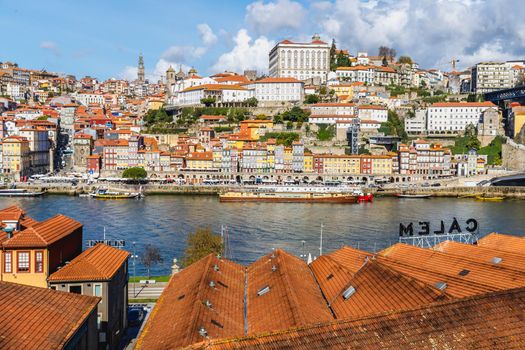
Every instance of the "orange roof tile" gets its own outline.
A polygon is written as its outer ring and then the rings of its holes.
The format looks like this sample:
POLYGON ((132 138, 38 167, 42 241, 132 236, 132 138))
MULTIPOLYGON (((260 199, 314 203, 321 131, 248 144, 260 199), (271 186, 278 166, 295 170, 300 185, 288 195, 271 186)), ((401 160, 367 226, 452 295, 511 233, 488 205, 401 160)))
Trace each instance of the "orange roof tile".
POLYGON ((244 290, 245 274, 242 266, 227 260, 219 259, 213 255, 208 256, 191 265, 180 272, 172 276, 151 314, 136 344, 135 349, 156 349, 179 348, 204 340, 204 335, 198 334, 201 327, 210 339, 240 336, 244 335, 244 290))
POLYGON ((525 287, 506 291, 482 295, 456 300, 440 302, 422 306, 407 311, 389 312, 374 316, 355 319, 348 319, 312 325, 270 333, 265 333, 241 338, 206 341, 193 345, 191 349, 225 350, 240 349, 331 349, 335 350, 352 349, 478 349, 482 350, 503 349, 525 349, 525 323, 522 318, 525 313, 525 287))
POLYGON ((433 247, 434 250, 448 254, 460 256, 464 258, 470 259, 488 264, 502 266, 516 270, 525 271, 525 250, 521 250, 516 252, 508 252, 494 248, 484 246, 460 243, 453 241, 445 241, 433 247))
POLYGON ((294 78, 288 78, 282 77, 284 78, 272 77, 267 77, 269 78, 264 78, 256 81, 253 83, 296 83, 300 83, 300 81, 294 78))
POLYGON ((73 219, 60 214, 41 222, 39 222, 24 230, 17 233, 10 239, 3 243, 3 248, 35 247, 45 247, 71 234, 75 231, 82 228, 84 226, 73 219))
POLYGON ((277 250, 261 258, 247 268, 247 312, 248 334, 300 326, 310 323, 312 319, 321 322, 333 319, 318 287, 305 262, 300 259, 281 250, 277 250), (259 295, 265 287, 270 288, 266 293, 259 295))
POLYGON ((96 308, 100 298, 69 293, 5 282, 0 282, 0 306, 2 313, 0 320, 0 348, 5 349, 60 349, 65 348, 67 344, 85 322, 89 316, 96 308))
POLYGON ((379 255, 406 264, 420 267, 431 272, 453 277, 498 290, 521 287, 525 285, 525 273, 500 266, 482 263, 449 254, 399 243, 380 252, 379 255))
POLYGON ((499 250, 521 254, 525 251, 525 239, 521 237, 514 236, 501 234, 497 233, 491 233, 478 240, 477 244, 480 246, 497 249, 499 250))
POLYGON ((69 263, 49 276, 48 281, 54 282, 61 281, 106 281, 111 279, 129 257, 129 252, 112 247, 105 244, 100 243, 83 252, 69 263))
POLYGON ((491 107, 496 108, 497 106, 491 102, 490 101, 486 101, 484 102, 444 102, 434 103, 430 106, 433 107, 444 107, 442 108, 449 107, 491 107))
POLYGON ((355 274, 337 262, 328 255, 324 255, 315 260, 310 266, 324 295, 337 319, 352 317, 358 317, 388 311, 409 309, 420 305, 429 304, 436 301, 450 298, 444 293, 437 289, 390 268, 373 259, 369 259, 355 274), (348 298, 344 298, 344 291, 354 288, 354 293, 348 298))

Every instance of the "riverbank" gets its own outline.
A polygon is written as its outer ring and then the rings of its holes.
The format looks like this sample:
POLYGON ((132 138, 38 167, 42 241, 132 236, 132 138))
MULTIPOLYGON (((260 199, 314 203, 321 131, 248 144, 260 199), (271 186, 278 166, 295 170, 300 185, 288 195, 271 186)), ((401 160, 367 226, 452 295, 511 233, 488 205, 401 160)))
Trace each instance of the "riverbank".
MULTIPOLYGON (((16 186, 34 191, 44 191, 49 194, 60 195, 68 195, 73 196, 90 193, 100 186, 107 186, 112 190, 131 192, 138 192, 140 189, 146 195, 217 195, 222 192, 239 189, 238 186, 181 185, 163 184, 165 185, 144 185, 140 186, 124 185, 79 185, 37 184, 21 183, 16 186)), ((447 197, 451 198, 462 197, 474 197, 480 195, 491 197, 502 197, 506 199, 525 199, 525 187, 414 187, 410 188, 388 187, 390 188, 378 189, 374 188, 366 190, 377 196, 393 196, 400 192, 404 192, 412 194, 430 194, 434 197, 447 197)))

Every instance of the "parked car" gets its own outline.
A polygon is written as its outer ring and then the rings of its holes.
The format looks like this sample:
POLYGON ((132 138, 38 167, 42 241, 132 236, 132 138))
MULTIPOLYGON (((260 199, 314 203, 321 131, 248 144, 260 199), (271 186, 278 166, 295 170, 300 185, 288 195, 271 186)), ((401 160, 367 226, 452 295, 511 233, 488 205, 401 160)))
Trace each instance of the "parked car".
POLYGON ((135 307, 128 309, 128 325, 131 327, 139 326, 142 322, 144 318, 144 312, 143 308, 135 307))
POLYGON ((441 187, 441 184, 439 183, 434 183, 430 186, 435 187, 441 187))

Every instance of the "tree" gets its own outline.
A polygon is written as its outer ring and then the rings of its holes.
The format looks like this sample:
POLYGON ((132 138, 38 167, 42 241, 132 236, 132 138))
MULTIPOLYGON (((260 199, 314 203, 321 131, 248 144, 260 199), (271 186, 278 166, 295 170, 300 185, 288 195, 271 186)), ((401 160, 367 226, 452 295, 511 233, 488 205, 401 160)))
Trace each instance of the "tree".
POLYGON ((301 122, 305 122, 309 116, 309 112, 307 112, 300 108, 296 106, 294 107, 293 107, 289 110, 282 113, 281 116, 283 121, 301 122))
POLYGON ((408 56, 400 56, 398 60, 399 63, 404 64, 413 64, 413 63, 412 59, 408 56))
POLYGON ((245 101, 246 105, 250 107, 257 107, 258 103, 258 102, 257 98, 253 97, 246 99, 245 101))
POLYGON ((207 228, 203 229, 196 229, 195 233, 190 233, 187 238, 187 245, 182 262, 183 266, 188 266, 208 255, 212 253, 215 254, 222 254, 224 249, 224 245, 221 237, 213 233, 211 229, 207 228))
POLYGON ((48 115, 43 115, 41 116, 40 116, 36 119, 39 120, 46 120, 51 117, 48 115))
POLYGON ((320 141, 328 141, 332 140, 335 135, 336 131, 334 125, 320 124, 319 125, 319 129, 317 133, 317 139, 320 141))
POLYGON ((206 106, 207 107, 209 107, 216 103, 216 99, 213 97, 207 97, 205 98, 201 98, 200 102, 206 106))
POLYGON ((388 66, 388 61, 386 56, 383 56, 382 65, 383 66, 385 67, 388 66))
POLYGON ((148 245, 145 246, 144 252, 140 259, 142 263, 147 270, 147 275, 149 279, 150 276, 150 271, 151 267, 155 265, 163 262, 163 259, 160 253, 160 249, 157 247, 148 244, 148 245))
POLYGON ((396 50, 392 48, 385 46, 380 46, 378 50, 378 56, 389 57, 394 58, 397 54, 396 50))
POLYGON ((305 104, 315 104, 319 102, 319 96, 315 94, 310 94, 305 97, 305 104))
POLYGON ((143 179, 147 177, 147 173, 145 169, 141 167, 130 167, 132 168, 125 169, 122 175, 123 178, 138 179, 143 179))
POLYGON ((173 116, 168 115, 164 108, 160 108, 156 110, 148 110, 146 114, 144 115, 143 119, 146 124, 146 125, 150 126, 154 124, 161 123, 171 123, 173 120, 173 116))
POLYGON ((337 68, 336 59, 336 55, 337 49, 335 39, 332 39, 332 42, 330 50, 330 68, 332 71, 336 69, 337 68))
POLYGON ((401 120, 398 115, 395 111, 390 111, 389 109, 388 113, 388 117, 387 122, 382 123, 378 131, 383 133, 387 135, 397 136, 401 138, 402 142, 406 142, 408 140, 408 136, 405 130, 404 124, 401 120))

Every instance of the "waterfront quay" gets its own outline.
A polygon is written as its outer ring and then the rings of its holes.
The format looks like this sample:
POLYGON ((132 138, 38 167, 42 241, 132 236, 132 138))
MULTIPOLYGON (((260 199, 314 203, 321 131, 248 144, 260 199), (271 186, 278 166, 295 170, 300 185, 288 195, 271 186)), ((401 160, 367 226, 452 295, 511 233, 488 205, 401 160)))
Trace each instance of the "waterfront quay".
MULTIPOLYGON (((159 184, 152 183, 141 185, 132 185, 120 183, 108 182, 99 182, 95 184, 86 184, 74 185, 67 183, 57 183, 53 184, 45 183, 18 183, 16 187, 37 191, 43 191, 50 194, 65 195, 70 195, 72 196, 91 193, 98 188, 102 187, 106 187, 113 190, 126 191, 141 191, 146 195, 215 195, 226 192, 242 190, 251 187, 240 185, 214 185, 194 184, 190 185, 170 184, 159 184)), ((425 187, 420 184, 391 184, 381 187, 362 187, 368 193, 372 193, 375 197, 388 196, 393 196, 401 192, 406 192, 412 194, 430 194, 434 197, 457 197, 481 195, 503 197, 509 199, 525 199, 525 187, 517 186, 498 186, 494 187, 468 186, 461 186, 425 187)), ((262 187, 272 187, 269 185, 259 185, 262 187)))

